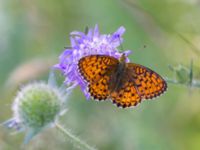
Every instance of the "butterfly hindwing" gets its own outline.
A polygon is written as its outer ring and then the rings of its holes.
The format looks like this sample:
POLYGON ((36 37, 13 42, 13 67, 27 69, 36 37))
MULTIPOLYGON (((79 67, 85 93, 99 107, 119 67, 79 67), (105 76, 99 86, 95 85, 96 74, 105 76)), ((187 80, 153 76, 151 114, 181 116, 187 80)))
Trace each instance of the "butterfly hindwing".
POLYGON ((89 92, 93 99, 94 98, 96 100, 106 100, 110 94, 109 84, 110 78, 110 76, 104 75, 104 76, 100 78, 97 82, 90 83, 88 86, 89 90, 88 90, 89 92))
POLYGON ((167 89, 167 85, 164 79, 159 75, 155 72, 148 68, 141 65, 136 64, 132 63, 127 63, 127 68, 130 75, 131 73, 133 80, 134 78, 134 83, 142 99, 151 99, 160 95, 167 89))
POLYGON ((137 90, 134 85, 134 83, 130 80, 128 80, 128 76, 126 75, 127 78, 124 78, 122 86, 116 91, 113 91, 111 94, 111 98, 113 102, 114 103, 119 107, 123 107, 123 108, 127 107, 136 106, 141 100, 140 95, 139 95, 137 90))

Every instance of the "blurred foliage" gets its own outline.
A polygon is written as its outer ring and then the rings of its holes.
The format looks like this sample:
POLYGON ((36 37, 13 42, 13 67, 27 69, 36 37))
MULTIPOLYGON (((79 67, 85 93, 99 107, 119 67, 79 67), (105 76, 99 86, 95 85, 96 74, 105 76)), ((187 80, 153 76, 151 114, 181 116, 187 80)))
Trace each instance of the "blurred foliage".
MULTIPOLYGON (((84 30, 86 26, 92 27, 97 23, 102 33, 107 33, 114 32, 120 25, 126 28, 123 45, 124 49, 130 49, 134 51, 130 57, 132 62, 138 63, 149 67, 156 71, 165 77, 173 78, 173 72, 168 69, 168 65, 174 66, 181 64, 189 67, 191 58, 193 60, 195 75, 195 79, 200 79, 200 70, 199 66, 200 62, 200 27, 200 2, 197 0, 104 0, 99 1, 95 0, 78 0, 80 1, 65 0, 55 1, 51 0, 47 1, 41 0, 29 1, 23 0, 19 1, 7 0, 1 0, 0 11, 0 93, 0 118, 1 123, 12 116, 11 108, 12 100, 15 93, 16 87, 20 87, 22 83, 37 80, 47 79, 48 72, 48 68, 52 65, 58 62, 58 57, 63 50, 65 46, 69 46, 69 33, 74 30, 84 30), (38 66, 42 63, 44 68, 39 67, 33 62, 39 60, 38 66)), ((189 89, 187 87, 176 84, 170 84, 167 93, 153 101, 145 101, 137 107, 129 109, 120 109, 108 102, 99 103, 95 101, 86 101, 84 96, 78 87, 69 98, 67 114, 61 118, 63 125, 70 129, 81 138, 94 145, 99 149, 108 150, 112 149, 119 150, 123 149, 128 150, 189 150, 200 150, 200 94, 199 89, 189 89)), ((4 128, 0 127, 0 149, 5 150, 21 149, 32 150, 56 149, 60 150, 69 149, 73 149, 73 145, 55 130, 50 129, 34 138, 29 145, 22 145, 23 138, 23 134, 18 134, 14 136, 9 135, 4 128)))
MULTIPOLYGON (((192 60, 189 67, 184 66, 180 64, 179 65, 174 67, 175 66, 169 66, 169 68, 173 73, 174 71, 174 75, 173 79, 166 78, 166 79, 169 83, 180 84, 185 85, 191 88, 193 87, 200 88, 200 80, 197 78, 199 78, 199 74, 198 73, 197 75, 195 71, 194 73, 193 62, 192 60)), ((199 71, 199 68, 194 69, 199 71)))

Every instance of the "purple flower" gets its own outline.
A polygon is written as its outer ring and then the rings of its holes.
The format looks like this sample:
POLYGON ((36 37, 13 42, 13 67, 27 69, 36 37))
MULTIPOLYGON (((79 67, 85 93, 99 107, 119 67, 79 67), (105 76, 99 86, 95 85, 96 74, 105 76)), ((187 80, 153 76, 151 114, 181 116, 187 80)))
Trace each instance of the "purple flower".
MULTIPOLYGON (((99 31, 97 24, 94 29, 89 29, 88 33, 78 32, 80 31, 74 31, 70 33, 71 47, 72 48, 68 48, 60 55, 59 60, 60 60, 59 64, 55 65, 55 67, 62 71, 62 72, 66 78, 65 81, 66 84, 71 86, 74 87, 78 85, 80 86, 86 97, 87 98, 89 98, 89 95, 86 89, 87 85, 87 83, 83 80, 82 79, 78 71, 77 66, 79 59, 85 56, 90 55, 99 54, 112 56, 118 59, 122 54, 119 52, 117 48, 122 42, 123 41, 122 36, 125 31, 125 27, 120 27, 117 31, 112 34, 100 34, 99 31)), ((125 51, 126 55, 127 55, 131 52, 129 51, 125 51)))

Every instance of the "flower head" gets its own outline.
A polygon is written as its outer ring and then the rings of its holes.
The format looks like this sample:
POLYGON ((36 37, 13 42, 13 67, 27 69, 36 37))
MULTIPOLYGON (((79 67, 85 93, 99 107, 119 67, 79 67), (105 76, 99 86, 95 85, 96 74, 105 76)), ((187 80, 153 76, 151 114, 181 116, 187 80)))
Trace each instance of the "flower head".
MULTIPOLYGON (((74 87, 77 85, 79 85, 83 91, 87 98, 89 98, 89 94, 88 94, 86 89, 87 85, 82 79, 79 73, 78 72, 77 66, 79 59, 85 56, 90 55, 99 54, 112 56, 118 59, 121 55, 117 48, 121 43, 123 41, 122 36, 125 31, 125 27, 120 27, 117 31, 112 34, 100 34, 99 31, 97 24, 94 29, 89 29, 88 33, 86 33, 75 31, 71 32, 70 36, 71 44, 71 48, 67 48, 60 56, 59 58, 60 60, 59 64, 55 65, 56 68, 60 69, 66 78, 65 83, 74 87)), ((125 51, 124 54, 125 52, 127 55, 131 52, 129 51, 125 51)))
POLYGON ((25 131, 27 132, 24 143, 28 143, 31 140, 33 136, 34 136, 46 127, 53 126, 56 121, 58 117, 63 111, 64 110, 63 105, 66 97, 60 89, 54 86, 50 83, 55 83, 53 82, 49 82, 49 84, 48 84, 41 82, 35 82, 37 83, 32 83, 24 86, 18 93, 14 100, 13 107, 12 106, 13 114, 13 118, 4 123, 7 127, 17 129, 17 131, 25 131))

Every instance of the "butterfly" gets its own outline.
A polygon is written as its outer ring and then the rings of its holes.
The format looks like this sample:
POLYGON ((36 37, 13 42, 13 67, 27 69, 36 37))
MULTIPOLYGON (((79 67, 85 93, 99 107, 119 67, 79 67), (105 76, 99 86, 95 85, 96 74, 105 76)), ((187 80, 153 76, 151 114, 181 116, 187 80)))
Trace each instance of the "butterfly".
POLYGON ((88 89, 90 96, 99 101, 110 99, 119 107, 123 107, 124 108, 128 107, 135 106, 143 100, 146 99, 151 99, 156 97, 160 95, 167 90, 167 84, 165 80, 158 74, 150 69, 144 66, 138 64, 132 63, 126 63, 126 58, 125 54, 121 54, 123 55, 118 59, 114 57, 106 55, 91 55, 83 57, 78 61, 78 70, 83 79, 86 81, 88 89))

